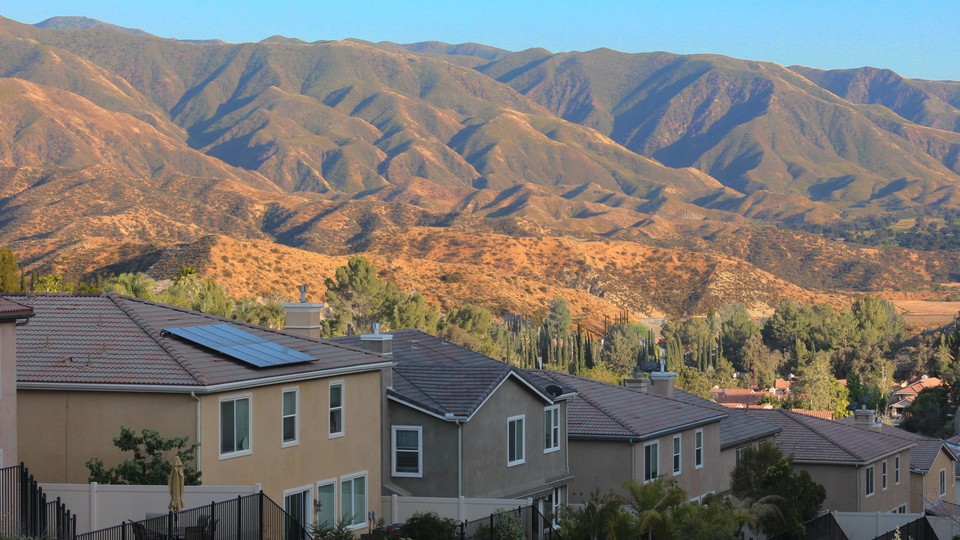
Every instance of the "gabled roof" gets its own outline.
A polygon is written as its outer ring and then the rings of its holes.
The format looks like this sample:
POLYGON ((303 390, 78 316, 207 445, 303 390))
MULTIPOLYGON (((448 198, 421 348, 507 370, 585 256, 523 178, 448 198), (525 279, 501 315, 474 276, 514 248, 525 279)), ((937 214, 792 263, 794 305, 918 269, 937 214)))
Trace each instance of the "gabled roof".
POLYGON ((618 386, 557 372, 539 371, 541 375, 550 378, 558 384, 576 390, 577 394, 568 405, 568 434, 571 439, 592 440, 641 440, 717 422, 727 417, 728 413, 723 407, 719 410, 690 404, 680 400, 665 398, 623 386, 618 386))
POLYGON ((33 310, 28 306, 4 298, 0 298, 0 321, 8 321, 28 318, 33 316, 34 314, 33 310))
POLYGON ((778 426, 783 430, 776 436, 776 444, 785 455, 792 455, 795 462, 801 463, 868 464, 885 456, 910 448, 915 442, 871 430, 861 428, 835 421, 808 416, 781 409, 763 410, 758 409, 746 411, 751 415, 778 426))
MULTIPOLYGON (((935 460, 941 451, 945 452, 952 460, 956 462, 956 457, 946 444, 944 440, 913 433, 893 426, 881 425, 880 432, 886 435, 897 437, 915 443, 910 452, 910 470, 926 473, 931 469, 935 460)), ((852 415, 838 421, 842 423, 860 429, 870 429, 865 427, 854 425, 855 419, 852 415)))
POLYGON ((136 390, 202 392, 216 391, 231 387, 254 386, 280 380, 297 380, 346 372, 375 370, 390 364, 382 357, 192 311, 115 294, 84 295, 50 293, 4 297, 34 309, 35 316, 28 324, 17 329, 18 385, 23 388, 51 388, 124 389, 136 386, 136 390), (316 360, 299 364, 259 369, 161 331, 165 328, 221 324, 222 322, 271 342, 309 355, 316 360))
POLYGON ((674 398, 683 402, 724 412, 729 415, 720 422, 720 444, 721 450, 741 446, 747 443, 773 436, 781 430, 778 426, 763 421, 737 409, 732 409, 689 393, 676 389, 674 398))
MULTIPOLYGON (((417 330, 403 330, 392 333, 392 354, 388 357, 394 362, 393 373, 393 387, 388 392, 388 397, 438 417, 450 419, 469 420, 498 388, 508 380, 513 380, 527 388, 548 404, 570 392, 566 389, 550 392, 542 379, 528 376, 521 371, 507 364, 417 330)), ((348 336, 326 341, 358 349, 362 347, 361 336, 348 336)))

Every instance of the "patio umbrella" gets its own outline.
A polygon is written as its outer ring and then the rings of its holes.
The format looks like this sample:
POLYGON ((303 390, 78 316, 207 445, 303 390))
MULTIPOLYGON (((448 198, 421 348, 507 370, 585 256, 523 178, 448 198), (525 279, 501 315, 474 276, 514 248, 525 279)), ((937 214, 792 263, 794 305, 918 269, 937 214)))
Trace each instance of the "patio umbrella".
POLYGON ((179 456, 175 456, 172 465, 172 469, 168 478, 168 483, 170 498, 169 509, 174 512, 180 512, 184 507, 184 503, 183 499, 184 493, 184 477, 183 464, 179 456))

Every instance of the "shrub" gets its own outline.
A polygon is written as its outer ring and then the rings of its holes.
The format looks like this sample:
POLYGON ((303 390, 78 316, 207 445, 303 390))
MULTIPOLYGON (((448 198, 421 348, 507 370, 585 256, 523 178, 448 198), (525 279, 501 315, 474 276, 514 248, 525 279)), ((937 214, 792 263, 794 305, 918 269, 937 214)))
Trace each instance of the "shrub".
POLYGON ((456 531, 456 524, 454 520, 447 518, 442 518, 435 513, 416 513, 410 518, 406 522, 400 529, 401 535, 405 538, 411 538, 419 540, 448 540, 453 537, 456 531))

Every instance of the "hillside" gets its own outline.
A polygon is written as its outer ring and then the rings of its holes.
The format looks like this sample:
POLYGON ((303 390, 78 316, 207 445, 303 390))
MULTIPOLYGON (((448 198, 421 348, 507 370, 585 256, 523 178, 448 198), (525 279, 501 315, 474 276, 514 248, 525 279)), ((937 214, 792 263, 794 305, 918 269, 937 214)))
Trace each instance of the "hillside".
POLYGON ((559 293, 581 309, 609 315, 622 307, 638 315, 695 314, 736 300, 763 314, 785 297, 845 304, 851 295, 880 290, 927 291, 956 280, 957 253, 852 246, 784 227, 878 215, 907 215, 960 210, 960 83, 909 80, 879 69, 824 71, 708 55, 628 54, 607 50, 555 54, 540 48, 515 53, 478 44, 394 44, 349 40, 308 43, 279 35, 256 43, 191 42, 165 39, 83 18, 58 18, 33 26, 0 18, 0 171, 0 244, 13 248, 29 267, 81 274, 170 267, 189 252, 211 277, 222 279, 238 294, 289 294, 302 280, 317 284, 351 253, 365 253, 404 288, 419 290, 446 308, 467 301, 519 312, 536 310, 559 293))

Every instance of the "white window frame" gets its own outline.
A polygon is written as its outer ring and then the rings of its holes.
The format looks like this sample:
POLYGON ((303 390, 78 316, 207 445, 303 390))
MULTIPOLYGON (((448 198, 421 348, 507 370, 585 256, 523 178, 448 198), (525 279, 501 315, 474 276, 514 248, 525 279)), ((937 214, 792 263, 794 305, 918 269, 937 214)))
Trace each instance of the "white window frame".
MULTIPOLYGON (((333 521, 327 524, 334 528, 342 516, 340 516, 338 512, 339 506, 339 491, 337 478, 331 478, 316 482, 316 500, 319 500, 320 487, 331 485, 333 486, 333 521)), ((319 512, 323 509, 314 507, 314 521, 319 520, 319 512)))
POLYGON ((865 498, 872 497, 875 493, 875 474, 874 465, 866 466, 865 473, 865 498))
POLYGON ((901 481, 900 464, 900 455, 895 456, 895 465, 894 467, 895 471, 894 477, 895 475, 895 485, 899 485, 901 481))
POLYGON ((883 460, 881 467, 881 490, 886 492, 888 483, 887 480, 887 460, 883 460))
POLYGON ((507 422, 507 466, 511 467, 523 464, 525 463, 526 446, 525 443, 525 415, 518 415, 516 416, 508 417, 507 422), (518 459, 511 461, 510 457, 511 451, 510 445, 511 435, 514 432, 512 426, 514 422, 520 422, 521 427, 520 432, 520 450, 518 459))
POLYGON ((345 433, 345 384, 343 380, 331 381, 328 386, 327 407, 328 439, 343 437, 345 433), (335 432, 331 431, 330 419, 334 411, 339 411, 340 417, 340 432, 335 432), (340 403, 339 407, 332 406, 332 389, 337 386, 340 388, 340 403))
MULTIPOLYGON (((369 510, 370 484, 367 471, 341 476, 339 493, 341 501, 343 497, 344 484, 349 482, 351 486, 351 503, 354 499, 353 492, 353 483, 356 478, 364 478, 365 487, 364 506, 362 514, 361 512, 362 521, 351 524, 348 521, 348 530, 359 530, 367 527, 367 514, 369 510)), ((340 511, 339 519, 343 519, 343 514, 344 510, 341 506, 340 511)))
MULTIPOLYGON (((218 419, 219 425, 218 434, 219 438, 217 442, 219 459, 221 460, 244 456, 252 454, 254 446, 253 441, 253 419, 254 415, 252 394, 246 394, 220 397, 218 401, 218 419), (224 425, 222 408, 224 402, 234 402, 234 422, 236 422, 235 403, 241 400, 248 400, 248 448, 229 452, 223 452, 222 442, 224 425)), ((234 430, 237 427, 235 423, 234 430)))
POLYGON ((939 472, 940 488, 940 496, 942 497, 946 495, 946 469, 942 468, 939 472))
POLYGON ((286 507, 286 498, 290 495, 301 493, 306 493, 304 512, 306 522, 302 524, 306 530, 312 526, 314 519, 314 509, 313 500, 314 494, 312 485, 306 485, 282 491, 283 493, 283 506, 285 511, 289 513, 286 507))
MULTIPOLYGON (((422 426, 402 425, 395 425, 391 427, 391 460, 392 464, 391 471, 391 475, 395 477, 406 477, 423 478, 423 447, 422 426), (397 469, 397 431, 415 431, 417 434, 417 450, 418 464, 416 472, 399 472, 397 469)), ((408 452, 410 450, 403 450, 408 452)))
POLYGON ((659 441, 652 441, 644 444, 644 469, 643 473, 644 483, 648 483, 659 477, 659 441), (653 461, 648 460, 648 448, 651 448, 655 446, 655 450, 653 453, 653 461), (653 475, 651 475, 651 467, 649 467, 651 462, 654 466, 653 475))
POLYGON ((673 476, 679 476, 682 472, 682 434, 677 434, 673 436, 673 443, 672 462, 673 476))
POLYGON ((695 432, 695 469, 702 469, 704 465, 704 444, 703 429, 697 429, 695 432))
POLYGON ((560 437, 560 424, 559 419, 560 413, 560 409, 559 405, 544 407, 544 453, 551 453, 560 450, 561 446, 560 437), (550 421, 548 422, 548 416, 550 421))
POLYGON ((300 417, 299 412, 300 401, 299 396, 299 387, 282 388, 281 399, 281 446, 284 448, 298 445, 300 429, 299 422, 300 417), (288 415, 284 413, 284 405, 285 395, 293 392, 295 409, 292 415, 288 415), (294 435, 293 439, 289 441, 285 440, 285 420, 291 416, 294 418, 294 435))

